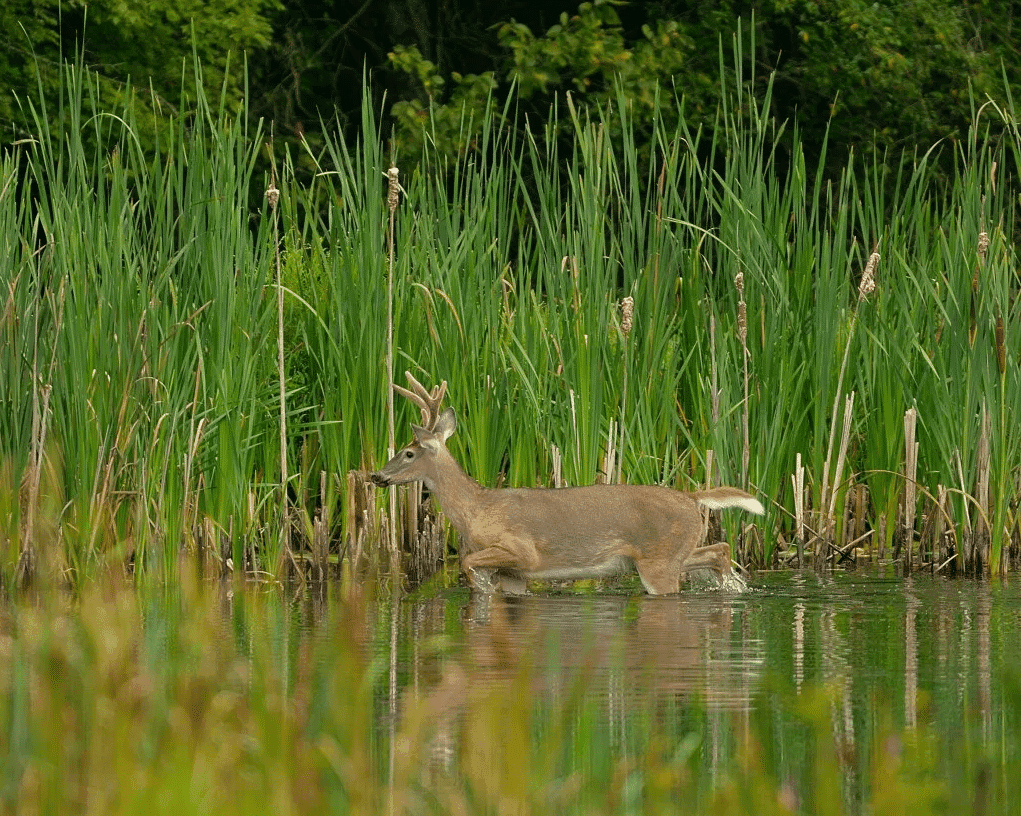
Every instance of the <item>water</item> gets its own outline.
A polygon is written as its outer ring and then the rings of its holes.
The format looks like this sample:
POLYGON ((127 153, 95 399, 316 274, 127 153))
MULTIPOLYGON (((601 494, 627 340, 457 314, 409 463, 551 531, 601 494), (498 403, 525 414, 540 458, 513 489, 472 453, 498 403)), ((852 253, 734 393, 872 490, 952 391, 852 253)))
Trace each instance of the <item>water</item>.
POLYGON ((140 588, 96 583, 77 595, 44 593, 0 608, 0 801, 26 812, 132 812, 161 801, 168 812, 493 813, 677 813, 1018 814, 1021 806, 1021 581, 948 580, 878 574, 787 573, 755 575, 744 594, 692 589, 676 597, 648 597, 636 581, 588 594, 545 593, 521 598, 472 597, 462 589, 386 603, 343 598, 338 584, 290 588, 189 580, 140 588))
MULTIPOLYGON (((984 802, 988 812, 1020 813, 1021 701, 1021 583, 1015 578, 995 582, 851 573, 783 573, 754 576, 748 592, 737 594, 693 590, 675 597, 616 594, 473 598, 463 590, 403 603, 389 625, 377 625, 373 648, 380 663, 389 662, 389 684, 380 684, 379 730, 393 732, 401 712, 417 701, 448 699, 445 715, 462 726, 449 731, 433 756, 440 773, 464 753, 471 735, 464 723, 464 700, 531 695, 533 743, 559 738, 567 751, 586 755, 564 773, 604 774, 618 756, 642 756, 653 732, 684 756, 692 795, 705 799, 754 749, 758 768, 799 809, 817 811, 824 796, 841 796, 844 813, 865 811, 884 768, 892 765, 936 785, 935 802, 984 802), (819 791, 819 766, 831 761, 840 791, 819 791), (556 719, 565 708, 581 713, 565 724, 556 719)), ((606 779, 590 778, 587 784, 606 785, 606 779)))

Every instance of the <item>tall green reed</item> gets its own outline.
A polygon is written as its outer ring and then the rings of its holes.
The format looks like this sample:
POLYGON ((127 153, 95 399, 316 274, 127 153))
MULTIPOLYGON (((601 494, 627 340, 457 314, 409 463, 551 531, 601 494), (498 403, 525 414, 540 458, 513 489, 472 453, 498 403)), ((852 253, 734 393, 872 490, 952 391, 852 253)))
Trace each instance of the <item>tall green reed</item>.
MULTIPOLYGON (((848 168, 832 180, 801 151, 797 133, 770 118, 769 97, 751 98, 739 70, 710 129, 689 116, 671 125, 658 116, 648 145, 639 145, 624 95, 606 109, 587 109, 570 98, 539 124, 488 108, 478 136, 461 156, 440 155, 427 140, 422 165, 403 171, 391 273, 387 265, 387 170, 392 164, 367 93, 358 137, 346 141, 327 126, 322 154, 277 154, 279 242, 261 200, 269 180, 256 170, 264 135, 200 91, 191 114, 168 120, 157 155, 143 155, 132 138, 132 105, 107 113, 86 70, 68 67, 59 118, 24 102, 37 137, 4 153, 0 221, 5 246, 2 369, 3 574, 9 582, 29 542, 37 545, 40 568, 73 583, 109 568, 172 576, 182 556, 200 556, 209 569, 285 576, 282 529, 293 533, 299 555, 317 547, 318 561, 379 568, 378 523, 387 514, 358 476, 382 462, 387 448, 387 283, 393 286, 394 378, 407 369, 428 385, 447 379, 460 426, 450 445, 468 471, 486 486, 580 484, 616 479, 688 488, 711 481, 746 485, 771 507, 765 528, 750 538, 731 520, 739 561, 755 565, 783 564, 793 556, 795 498, 790 481, 799 455, 806 466, 809 533, 821 560, 852 555, 855 546, 886 556, 897 535, 898 557, 944 564, 951 552, 932 553, 942 491, 962 568, 1002 569, 1017 541, 1016 495, 1021 452, 1011 430, 1017 403, 1017 316, 1012 177, 1020 152, 1008 106, 983 108, 969 141, 958 146, 960 173, 939 185, 924 154, 848 168), (915 530, 900 530, 905 492, 903 414, 918 410, 919 468, 915 530), (284 391, 277 380, 277 294, 284 295, 284 391), (875 250, 882 254, 874 293, 860 297, 861 276, 875 250), (633 297, 632 330, 620 330, 620 302, 633 297), (865 538, 859 525, 845 522, 855 506, 865 507, 865 538), (286 522, 278 500, 284 488, 293 516, 286 522), (281 249, 280 289, 273 278, 277 243, 281 249), (298 181, 298 165, 317 168, 309 181, 298 181)), ((413 405, 395 405, 398 442, 416 416, 413 405)))

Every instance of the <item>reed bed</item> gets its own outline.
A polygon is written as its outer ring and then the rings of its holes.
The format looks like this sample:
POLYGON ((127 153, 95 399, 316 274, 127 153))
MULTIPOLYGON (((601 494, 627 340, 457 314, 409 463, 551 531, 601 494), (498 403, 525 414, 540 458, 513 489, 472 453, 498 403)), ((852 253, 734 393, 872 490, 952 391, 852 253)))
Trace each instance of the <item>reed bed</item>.
MULTIPOLYGON (((359 137, 345 141, 327 124, 323 153, 292 155, 220 100, 199 95, 188 115, 167 120, 157 156, 139 151, 133 105, 110 111, 86 69, 68 65, 56 116, 41 97, 22 101, 35 137, 3 149, 0 185, 0 579, 7 588, 35 577, 72 586, 108 572, 173 577, 185 560, 210 573, 241 573, 272 579, 353 571, 417 582, 435 571, 451 550, 435 513, 403 498, 396 510, 366 487, 364 473, 383 462, 388 448, 389 361, 429 384, 446 378, 460 424, 450 446, 468 471, 486 486, 580 484, 612 480, 690 487, 719 482, 745 486, 769 506, 760 526, 724 520, 737 560, 754 568, 866 558, 899 561, 906 568, 1001 574, 1018 556, 1021 440, 1016 432, 1021 325, 1015 243, 1020 142, 1012 100, 978 106, 969 139, 932 148, 955 154, 957 173, 950 179, 933 173, 930 150, 848 167, 831 179, 769 115, 769 99, 747 96, 739 73, 709 132, 687 119, 637 145, 626 98, 606 110, 553 109, 546 123, 518 121, 510 107, 464 127, 479 134, 459 158, 429 150, 415 169, 384 153, 377 118, 366 103, 359 137), (390 166, 399 167, 400 197, 387 203, 390 166), (275 176, 257 169, 269 142, 275 176)), ((414 416, 400 403, 393 406, 397 444, 414 416)))

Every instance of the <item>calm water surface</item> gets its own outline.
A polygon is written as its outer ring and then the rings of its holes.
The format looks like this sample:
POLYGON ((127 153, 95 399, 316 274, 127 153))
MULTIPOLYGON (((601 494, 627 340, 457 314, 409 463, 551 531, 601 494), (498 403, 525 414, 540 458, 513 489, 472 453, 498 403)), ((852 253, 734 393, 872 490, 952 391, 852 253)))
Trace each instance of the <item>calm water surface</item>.
MULTIPOLYGON (((757 574, 744 594, 695 589, 674 597, 648 597, 635 585, 631 594, 535 595, 518 598, 471 598, 465 590, 401 603, 394 617, 378 609, 372 644, 379 662, 390 664, 389 684, 380 684, 379 726, 383 733, 409 701, 428 699, 455 670, 473 694, 516 694, 524 676, 540 707, 569 704, 594 713, 583 737, 613 752, 639 752, 651 728, 682 744, 696 744, 692 760, 699 769, 695 785, 709 786, 731 764, 748 734, 758 735, 764 764, 775 778, 788 780, 802 802, 821 730, 839 747, 845 812, 859 812, 867 798, 869 771, 885 732, 922 732, 934 740, 932 776, 950 784, 991 789, 989 812, 1021 813, 1021 721, 1017 678, 1021 677, 1021 580, 982 581, 843 573, 757 574)), ((437 761, 458 750, 447 745, 437 761)))
MULTIPOLYGON (((583 672, 593 697, 609 693, 646 702, 649 695, 687 698, 711 709, 746 711, 760 705, 764 687, 783 686, 796 693, 806 684, 834 683, 853 695, 887 698, 911 724, 917 708, 949 703, 971 704, 992 714, 997 680, 1004 671, 1021 669, 1021 581, 1014 578, 996 582, 917 577, 904 578, 842 573, 822 575, 788 572, 756 575, 745 594, 696 589, 674 597, 652 597, 641 594, 535 595, 517 598, 471 598, 464 590, 402 604, 397 623, 400 668, 407 676, 432 672, 452 660, 468 668, 474 685, 500 685, 526 666, 535 673, 539 687, 555 692, 583 672)), ((389 639, 378 635, 374 646, 381 655, 390 647, 389 639)))

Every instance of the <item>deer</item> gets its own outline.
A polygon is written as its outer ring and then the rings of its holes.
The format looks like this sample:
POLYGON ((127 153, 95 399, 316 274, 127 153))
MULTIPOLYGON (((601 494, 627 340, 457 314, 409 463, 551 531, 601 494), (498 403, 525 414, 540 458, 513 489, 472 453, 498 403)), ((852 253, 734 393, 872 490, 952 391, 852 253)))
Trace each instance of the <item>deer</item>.
POLYGON ((393 383, 393 390, 421 409, 422 425, 412 424, 413 440, 369 477, 378 488, 421 481, 461 538, 461 565, 473 590, 487 593, 525 594, 528 581, 595 579, 637 573, 646 592, 652 595, 679 593, 682 576, 694 570, 712 570, 723 586, 743 588, 744 584, 732 567, 729 544, 721 542, 699 546, 706 534, 701 509, 739 508, 762 516, 764 506, 750 494, 732 486, 685 492, 657 485, 605 484, 556 488, 486 488, 467 475, 445 445, 458 426, 453 408, 439 410, 447 389, 446 380, 428 391, 410 372, 405 372, 410 390, 393 383))

